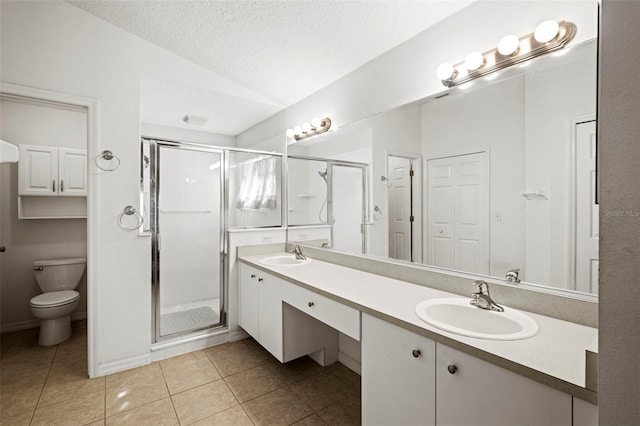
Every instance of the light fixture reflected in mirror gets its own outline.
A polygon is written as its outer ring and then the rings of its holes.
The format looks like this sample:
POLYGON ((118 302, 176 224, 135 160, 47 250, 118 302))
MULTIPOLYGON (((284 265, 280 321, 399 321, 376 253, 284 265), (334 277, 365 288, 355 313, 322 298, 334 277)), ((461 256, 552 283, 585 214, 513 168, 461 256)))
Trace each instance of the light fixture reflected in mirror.
POLYGON ((327 132, 331 126, 331 119, 327 117, 321 119, 315 116, 310 123, 306 122, 301 126, 296 126, 287 130, 286 133, 287 138, 292 138, 298 141, 304 139, 327 132))
POLYGON ((564 47, 575 37, 577 30, 576 24, 566 21, 545 20, 536 27, 535 32, 525 35, 519 38, 512 34, 504 36, 499 42, 497 48, 482 53, 478 52, 471 52, 464 61, 456 64, 444 63, 437 68, 437 76, 445 86, 452 87, 464 84, 474 79, 482 77, 507 67, 524 62, 544 54, 555 51, 564 47))

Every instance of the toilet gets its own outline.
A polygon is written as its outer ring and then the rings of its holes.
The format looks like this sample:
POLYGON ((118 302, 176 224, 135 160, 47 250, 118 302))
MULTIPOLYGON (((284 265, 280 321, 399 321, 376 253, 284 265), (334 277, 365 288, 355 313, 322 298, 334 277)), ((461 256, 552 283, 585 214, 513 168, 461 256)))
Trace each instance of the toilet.
POLYGON ((37 282, 43 293, 30 299, 30 307, 33 316, 41 320, 38 344, 42 346, 49 346, 58 344, 68 339, 71 335, 70 315, 77 307, 79 303, 79 293, 75 291, 85 270, 86 258, 73 258, 69 259, 61 259, 41 260, 33 262, 33 268, 37 282))

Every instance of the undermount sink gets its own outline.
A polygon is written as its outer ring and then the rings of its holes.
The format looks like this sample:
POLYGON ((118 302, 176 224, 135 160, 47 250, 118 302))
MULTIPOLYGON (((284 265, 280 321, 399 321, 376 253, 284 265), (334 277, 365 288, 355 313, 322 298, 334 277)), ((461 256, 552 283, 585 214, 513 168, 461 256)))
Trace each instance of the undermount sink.
POLYGON ((293 266, 305 264, 311 262, 311 259, 307 257, 306 259, 298 259, 292 254, 282 254, 268 257, 261 259, 259 262, 265 265, 272 266, 293 266))
POLYGON ((504 306, 504 312, 497 312, 479 308, 469 304, 469 299, 453 298, 437 298, 423 301, 416 305, 415 312, 419 319, 442 330, 469 337, 493 340, 520 340, 534 336, 538 330, 538 325, 532 318, 521 312, 504 306))

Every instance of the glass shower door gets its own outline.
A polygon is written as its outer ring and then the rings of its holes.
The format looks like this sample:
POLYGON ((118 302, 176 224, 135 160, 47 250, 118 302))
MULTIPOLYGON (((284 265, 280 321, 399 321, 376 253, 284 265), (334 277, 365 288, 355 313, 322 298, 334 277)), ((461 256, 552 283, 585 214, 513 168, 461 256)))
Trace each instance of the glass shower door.
POLYGON ((224 322, 223 300, 223 185, 223 151, 196 149, 175 144, 166 144, 159 142, 155 146, 155 192, 154 214, 152 222, 153 234, 155 318, 156 340, 214 327, 224 322))

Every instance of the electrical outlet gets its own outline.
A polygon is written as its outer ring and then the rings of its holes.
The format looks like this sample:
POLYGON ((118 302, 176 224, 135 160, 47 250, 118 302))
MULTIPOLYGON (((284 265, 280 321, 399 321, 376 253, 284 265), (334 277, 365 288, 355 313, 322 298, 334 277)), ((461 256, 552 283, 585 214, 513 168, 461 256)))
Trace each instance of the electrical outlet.
POLYGON ((271 243, 272 241, 272 236, 270 235, 262 235, 262 243, 271 243))

